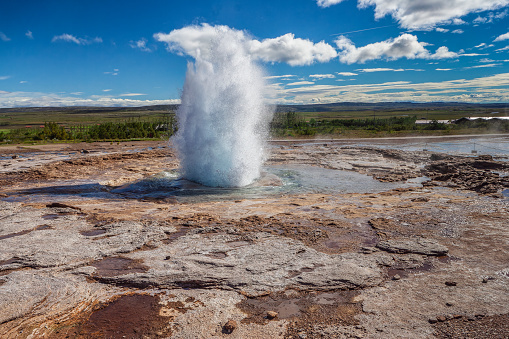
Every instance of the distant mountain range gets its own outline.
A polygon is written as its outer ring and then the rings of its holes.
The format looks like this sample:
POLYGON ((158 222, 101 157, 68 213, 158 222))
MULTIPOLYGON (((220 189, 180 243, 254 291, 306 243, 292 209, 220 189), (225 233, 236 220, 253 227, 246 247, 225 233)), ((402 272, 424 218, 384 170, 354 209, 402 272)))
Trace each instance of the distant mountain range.
MULTIPOLYGON (((380 110, 414 110, 418 109, 427 110, 441 109, 462 110, 473 110, 477 109, 482 110, 504 111, 509 112, 509 103, 493 103, 483 104, 452 102, 437 102, 423 103, 401 102, 360 103, 348 102, 340 103, 318 104, 296 105, 277 105, 277 111, 314 112, 347 111, 380 110)), ((0 108, 0 113, 25 112, 45 112, 82 113, 90 112, 91 113, 129 111, 145 111, 149 112, 154 111, 175 111, 179 105, 155 105, 153 106, 129 107, 95 107, 89 106, 57 107, 30 107, 0 108)))

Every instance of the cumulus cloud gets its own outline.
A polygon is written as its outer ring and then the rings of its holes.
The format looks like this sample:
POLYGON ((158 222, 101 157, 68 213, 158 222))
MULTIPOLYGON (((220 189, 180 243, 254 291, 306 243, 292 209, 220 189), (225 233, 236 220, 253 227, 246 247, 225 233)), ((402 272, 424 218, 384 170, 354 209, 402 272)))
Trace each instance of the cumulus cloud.
POLYGON ((358 0, 358 8, 375 7, 375 18, 379 19, 389 15, 399 22, 401 27, 409 29, 429 29, 439 24, 449 23, 458 24, 465 22, 459 18, 471 13, 480 12, 490 10, 496 10, 509 5, 509 0, 449 0, 445 1, 437 0, 430 1, 402 0, 358 0))
POLYGON ((318 6, 324 8, 337 4, 345 0, 318 0, 316 1, 318 6))
POLYGON ((357 73, 349 72, 337 72, 338 75, 345 76, 354 76, 358 75, 357 73))
POLYGON ((494 50, 498 53, 499 53, 503 51, 509 50, 509 46, 507 46, 505 47, 494 50))
POLYGON ((495 42, 506 40, 509 40, 509 32, 504 34, 503 34, 497 37, 494 41, 495 42))
POLYGON ((445 33, 449 32, 449 29, 446 29, 438 27, 435 29, 437 32, 445 33))
POLYGON ((402 58, 413 59, 419 58, 424 59, 439 59, 452 58, 458 56, 458 54, 450 51, 444 46, 438 48, 434 55, 424 47, 430 44, 419 42, 416 36, 406 33, 394 39, 390 39, 380 42, 373 43, 362 47, 356 47, 351 40, 341 35, 335 42, 340 51, 339 56, 341 62, 349 64, 356 63, 363 63, 367 61, 381 59, 394 60, 402 58))
POLYGON ((141 40, 135 41, 130 41, 129 45, 130 45, 131 48, 138 49, 145 52, 152 52, 152 49, 147 46, 147 39, 143 38, 139 39, 141 40))
POLYGON ((333 74, 312 74, 314 75, 309 75, 310 78, 322 79, 331 78, 335 78, 335 75, 333 74))
POLYGON ((30 39, 34 39, 33 34, 29 29, 25 34, 26 37, 30 39))
POLYGON ((226 34, 230 35, 237 41, 241 41, 246 53, 256 59, 266 62, 282 62, 287 63, 292 66, 305 65, 309 65, 318 62, 327 62, 336 57, 337 53, 333 47, 323 41, 316 43, 306 39, 296 38, 292 32, 276 38, 265 39, 260 41, 252 38, 245 32, 233 29, 226 26, 212 26, 207 24, 203 24, 199 26, 188 26, 181 29, 174 30, 169 33, 158 33, 154 34, 154 38, 158 41, 166 43, 169 51, 182 55, 186 54, 196 58, 198 55, 203 58, 209 58, 211 46, 216 38, 220 34, 226 34))
POLYGON ((461 29, 456 29, 454 30, 450 33, 458 34, 462 34, 465 32, 461 29))
POLYGON ((67 42, 71 42, 80 45, 88 45, 94 43, 101 43, 103 42, 102 38, 98 37, 92 38, 82 38, 76 37, 70 34, 65 33, 63 34, 58 36, 54 36, 51 41, 53 42, 62 41, 67 42))
POLYGON ((10 38, 6 36, 3 32, 0 32, 0 40, 5 41, 3 42, 7 42, 11 40, 10 38))

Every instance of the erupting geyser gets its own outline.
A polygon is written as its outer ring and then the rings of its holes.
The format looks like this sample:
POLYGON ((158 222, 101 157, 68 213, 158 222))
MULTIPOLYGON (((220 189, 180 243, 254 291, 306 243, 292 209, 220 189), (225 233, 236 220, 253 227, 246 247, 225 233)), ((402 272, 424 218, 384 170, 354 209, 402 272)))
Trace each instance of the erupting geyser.
POLYGON ((268 125, 273 113, 264 103, 263 94, 265 87, 262 69, 254 62, 245 47, 245 37, 243 33, 220 26, 214 28, 214 34, 209 37, 207 48, 197 50, 194 54, 195 62, 189 62, 180 107, 177 112, 179 128, 173 139, 181 161, 181 170, 184 178, 207 186, 218 187, 242 187, 250 184, 259 177, 264 156, 264 144, 268 134, 268 125))

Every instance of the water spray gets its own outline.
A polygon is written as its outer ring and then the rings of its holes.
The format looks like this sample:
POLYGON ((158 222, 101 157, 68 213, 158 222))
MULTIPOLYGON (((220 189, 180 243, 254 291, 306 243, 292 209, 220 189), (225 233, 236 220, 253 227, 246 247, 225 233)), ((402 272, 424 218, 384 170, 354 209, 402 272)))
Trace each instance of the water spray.
POLYGON ((182 175, 186 179, 211 187, 242 187, 250 184, 260 177, 262 164, 265 158, 265 141, 268 136, 268 127, 273 113, 264 102, 263 96, 265 85, 262 69, 252 59, 245 49, 245 38, 236 32, 218 27, 212 41, 207 47, 206 51, 197 50, 194 62, 189 62, 180 105, 177 114, 179 128, 173 140, 180 158, 182 175))

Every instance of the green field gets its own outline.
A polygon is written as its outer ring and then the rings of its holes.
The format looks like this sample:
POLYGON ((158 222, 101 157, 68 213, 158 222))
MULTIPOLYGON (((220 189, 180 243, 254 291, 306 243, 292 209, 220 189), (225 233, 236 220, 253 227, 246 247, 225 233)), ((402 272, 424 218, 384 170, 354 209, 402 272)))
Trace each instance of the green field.
POLYGON ((26 109, 18 109, 0 110, 0 130, 23 128, 27 128, 28 125, 31 128, 43 126, 45 122, 54 122, 65 126, 78 125, 82 124, 87 125, 99 124, 107 122, 119 122, 134 119, 157 119, 164 118, 169 114, 174 114, 174 110, 170 108, 149 110, 144 109, 88 108, 62 109, 55 108, 53 109, 42 109, 38 110, 25 108, 26 109))
MULTIPOLYGON (((272 137, 314 137, 318 136, 347 138, 422 135, 437 135, 487 133, 509 133, 509 122, 485 123, 468 123, 461 125, 437 123, 437 121, 446 121, 475 116, 500 117, 509 115, 509 104, 487 104, 441 103, 420 104, 406 103, 389 103, 367 104, 340 103, 336 104, 278 106, 271 127, 272 137), (424 120, 435 120, 434 124, 423 125, 415 123, 424 120)), ((153 139, 168 138, 175 130, 177 126, 175 116, 176 106, 148 106, 146 107, 125 108, 107 107, 19 108, 0 109, 0 143, 78 141, 153 139)))

